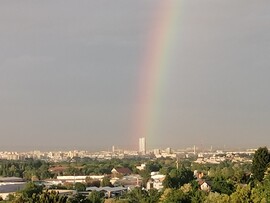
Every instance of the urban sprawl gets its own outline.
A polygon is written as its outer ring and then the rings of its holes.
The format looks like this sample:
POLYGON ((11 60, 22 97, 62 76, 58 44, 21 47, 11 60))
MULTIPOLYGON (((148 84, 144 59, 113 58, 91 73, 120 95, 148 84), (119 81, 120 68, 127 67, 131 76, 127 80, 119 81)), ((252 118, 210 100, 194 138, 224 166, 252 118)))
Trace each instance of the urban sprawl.
MULTIPOLYGON (((246 190, 249 195, 247 199, 238 202, 257 202, 249 199, 257 197, 255 191, 259 185, 252 185, 256 180, 260 180, 260 187, 267 187, 263 181, 270 179, 268 175, 270 158, 267 148, 239 150, 217 149, 213 148, 203 149, 195 146, 184 149, 174 149, 170 148, 147 150, 145 138, 140 138, 138 151, 125 150, 112 146, 111 150, 95 152, 77 150, 67 151, 52 151, 44 152, 37 150, 26 152, 10 152, 4 151, 0 152, 0 199, 10 202, 46 202, 48 198, 55 199, 49 202, 109 202, 114 203, 143 202, 231 202, 246 190), (255 171, 259 169, 263 167, 263 175, 258 176, 255 171), (257 162, 256 157, 262 157, 267 154, 257 162), (266 165, 261 166, 264 158, 266 165), (207 199, 215 199, 212 201, 207 199)), ((260 194, 260 198, 267 200, 267 194, 260 194)))

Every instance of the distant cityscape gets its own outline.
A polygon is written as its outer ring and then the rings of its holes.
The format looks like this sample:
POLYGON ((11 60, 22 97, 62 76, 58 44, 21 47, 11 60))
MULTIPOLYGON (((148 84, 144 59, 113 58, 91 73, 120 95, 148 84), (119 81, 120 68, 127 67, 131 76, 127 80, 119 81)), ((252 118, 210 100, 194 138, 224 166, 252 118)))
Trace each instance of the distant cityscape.
MULTIPOLYGON (((219 180, 215 179, 220 173, 229 178, 234 179, 238 177, 236 184, 243 184, 247 185, 248 181, 252 178, 252 174, 249 168, 254 164, 254 157, 259 153, 257 149, 234 150, 213 148, 204 149, 194 146, 183 149, 173 149, 169 147, 162 149, 147 149, 147 141, 145 137, 138 138, 138 150, 128 150, 120 149, 116 146, 112 146, 111 150, 91 152, 84 150, 56 151, 48 151, 44 152, 37 150, 26 152, 4 151, 0 152, 0 171, 2 175, 0 178, 0 199, 8 200, 12 202, 12 198, 20 198, 20 194, 32 187, 41 187, 41 192, 51 191, 46 195, 56 194, 62 198, 71 199, 79 196, 81 200, 76 202, 90 198, 93 193, 101 194, 100 198, 106 203, 119 198, 123 198, 127 200, 132 192, 138 190, 145 190, 151 198, 150 192, 153 190, 157 192, 158 196, 154 202, 159 202, 162 193, 171 188, 177 187, 171 184, 178 184, 180 188, 189 187, 195 182, 194 191, 202 191, 207 195, 211 197, 211 193, 216 191, 215 185, 219 180), (186 167, 184 163, 189 163, 186 167), (186 181, 182 183, 179 181, 186 181), (173 178, 177 175, 176 179, 173 178)), ((258 150, 264 150, 268 155, 268 148, 258 150)), ((227 188, 229 185, 221 186, 227 188)), ((192 198, 188 192, 189 198, 192 198)))
POLYGON ((113 145, 111 150, 106 150, 91 152, 84 150, 55 151, 45 151, 35 150, 26 152, 8 151, 0 151, 0 159, 14 160, 37 159, 52 162, 71 161, 75 158, 87 158, 103 160, 109 160, 115 158, 119 159, 128 158, 140 157, 159 158, 189 158, 196 157, 195 162, 200 163, 219 163, 223 161, 228 160, 235 162, 249 162, 252 160, 248 158, 257 150, 255 149, 232 150, 228 149, 216 149, 211 146, 209 149, 201 149, 195 145, 191 147, 183 149, 173 149, 169 147, 162 149, 147 149, 146 140, 147 139, 144 137, 139 138, 139 146, 138 150, 127 150, 118 148, 113 145))

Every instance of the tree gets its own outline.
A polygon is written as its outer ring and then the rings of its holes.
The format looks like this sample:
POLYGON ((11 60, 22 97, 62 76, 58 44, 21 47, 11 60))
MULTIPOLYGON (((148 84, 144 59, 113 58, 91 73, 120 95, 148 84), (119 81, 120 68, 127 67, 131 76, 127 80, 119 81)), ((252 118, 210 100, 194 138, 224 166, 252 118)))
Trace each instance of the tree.
POLYGON ((148 191, 145 190, 141 188, 136 187, 126 194, 126 200, 130 203, 155 203, 159 202, 160 195, 161 195, 159 191, 155 189, 151 189, 148 191))
POLYGON ((191 203, 203 203, 206 197, 207 193, 201 190, 195 190, 197 191, 193 191, 191 195, 191 203))
POLYGON ((263 185, 260 183, 254 187, 251 192, 251 198, 253 202, 263 202, 262 200, 264 199, 265 201, 265 197, 264 193, 265 194, 263 185))
POLYGON ((107 176, 105 176, 102 180, 100 185, 103 187, 108 186, 110 186, 111 188, 112 185, 110 181, 110 178, 107 176))
POLYGON ((184 185, 185 184, 190 182, 193 180, 194 180, 193 172, 185 167, 181 167, 180 170, 174 169, 172 169, 170 173, 166 175, 165 180, 164 178, 163 184, 164 188, 173 188, 177 189, 184 185))
POLYGON ((145 187, 147 182, 151 176, 150 175, 150 171, 148 170, 141 170, 139 173, 142 178, 142 186, 145 187))
POLYGON ((176 202, 183 203, 187 203, 191 201, 190 198, 190 196, 182 191, 183 190, 178 189, 174 189, 168 188, 170 189, 165 189, 165 190, 162 196, 161 197, 159 202, 166 203, 171 203, 173 202, 178 203, 176 202))
POLYGON ((237 182, 240 183, 246 183, 245 178, 245 173, 243 169, 244 168, 239 166, 235 166, 233 167, 234 171, 234 174, 232 179, 237 182))
POLYGON ((180 176, 179 186, 181 186, 192 181, 193 179, 194 181, 194 176, 193 172, 189 169, 188 169, 185 167, 181 167, 179 176, 180 176))
POLYGON ((262 183, 259 183, 252 189, 251 194, 251 198, 253 202, 270 202, 270 179, 269 175, 265 177, 262 183))
POLYGON ((85 184, 78 182, 76 182, 74 186, 75 190, 80 191, 85 191, 86 187, 85 184))
POLYGON ((10 195, 9 193, 6 199, 9 201, 14 202, 14 201, 16 197, 14 194, 10 193, 10 195))
MULTIPOLYGON (((74 195, 69 197, 67 200, 67 203, 78 203, 80 202, 85 203, 89 203, 89 200, 84 197, 86 196, 81 195, 83 194, 78 193, 74 195)), ((98 203, 100 202, 95 202, 98 203)))
POLYGON ((236 203, 246 203, 251 202, 250 199, 251 192, 251 188, 250 185, 242 186, 239 185, 234 193, 231 194, 230 199, 231 197, 231 202, 236 203))
POLYGON ((96 191, 92 191, 88 197, 88 201, 89 199, 91 203, 102 203, 104 202, 103 193, 96 191))
POLYGON ((262 181, 264 176, 264 172, 265 172, 270 161, 270 156, 267 148, 265 147, 260 147, 255 153, 253 158, 252 165, 252 170, 253 176, 255 180, 262 181))
POLYGON ((22 191, 23 196, 27 198, 31 198, 32 196, 37 194, 41 194, 42 192, 43 187, 42 186, 38 186, 31 182, 30 182, 28 183, 27 183, 25 187, 22 191))
POLYGON ((234 185, 231 183, 225 180, 225 179, 221 177, 217 177, 215 178, 214 178, 211 188, 214 191, 220 193, 229 195, 233 193, 234 191, 234 185))
POLYGON ((169 174, 167 174, 164 179, 162 183, 163 187, 166 188, 172 188, 173 183, 172 185, 172 179, 169 174))
POLYGON ((214 193, 215 192, 210 192, 208 196, 206 198, 204 202, 205 203, 226 203, 230 202, 230 196, 229 196, 226 194, 220 194, 216 192, 214 193))
POLYGON ((149 162, 148 164, 147 162, 146 168, 147 166, 147 170, 151 172, 155 171, 159 171, 161 168, 162 167, 160 163, 156 162, 149 162))
POLYGON ((161 195, 159 191, 155 189, 150 189, 148 192, 149 197, 147 198, 147 202, 150 203, 157 203, 159 201, 160 195, 161 195))

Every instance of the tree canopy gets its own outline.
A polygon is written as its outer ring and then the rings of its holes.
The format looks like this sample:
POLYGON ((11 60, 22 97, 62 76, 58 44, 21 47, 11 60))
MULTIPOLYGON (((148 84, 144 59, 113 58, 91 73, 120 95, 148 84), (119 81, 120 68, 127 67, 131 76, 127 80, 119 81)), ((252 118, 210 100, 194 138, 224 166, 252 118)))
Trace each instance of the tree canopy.
POLYGON ((262 181, 264 177, 264 174, 270 161, 270 157, 268 149, 265 147, 261 147, 255 152, 254 157, 252 163, 252 170, 253 176, 255 180, 262 181))

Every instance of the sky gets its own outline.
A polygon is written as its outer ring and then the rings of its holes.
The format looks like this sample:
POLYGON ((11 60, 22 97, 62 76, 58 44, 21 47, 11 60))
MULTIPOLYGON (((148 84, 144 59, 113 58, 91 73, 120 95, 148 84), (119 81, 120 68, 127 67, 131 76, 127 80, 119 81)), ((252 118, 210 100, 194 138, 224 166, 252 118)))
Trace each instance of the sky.
MULTIPOLYGON (((152 52, 149 43, 149 33, 155 36, 154 23, 157 28, 162 20, 158 14, 162 0, 155 0, 73 1, 69 0, 45 1, 16 1, 2 0, 0 6, 0 150, 50 150, 79 149, 91 150, 110 149, 112 145, 126 149, 136 149, 138 145, 137 138, 148 135, 134 135, 134 113, 139 106, 138 92, 141 81, 139 79, 143 73, 142 63, 147 48, 152 52)), ((266 0, 257 1, 245 0, 168 0, 174 7, 175 16, 170 26, 165 26, 174 36, 163 39, 169 42, 167 61, 162 68, 162 86, 156 87, 160 93, 159 101, 152 99, 150 105, 155 105, 159 112, 154 119, 147 122, 155 122, 153 134, 147 143, 148 148, 162 148, 166 147, 181 148, 195 145, 200 146, 254 147, 270 145, 270 79, 270 2, 266 0)))

